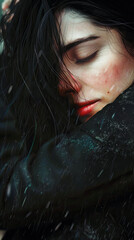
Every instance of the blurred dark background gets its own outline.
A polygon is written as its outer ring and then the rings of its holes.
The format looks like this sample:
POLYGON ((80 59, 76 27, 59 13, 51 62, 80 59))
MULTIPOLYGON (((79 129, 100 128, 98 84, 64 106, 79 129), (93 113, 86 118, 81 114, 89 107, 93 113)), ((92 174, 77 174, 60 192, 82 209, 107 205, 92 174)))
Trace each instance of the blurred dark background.
POLYGON ((3 1, 4 0, 0 0, 0 18, 2 13, 1 5, 3 1))
MULTIPOLYGON (((0 0, 0 19, 2 15, 2 7, 1 7, 3 0, 0 0)), ((0 43, 0 54, 2 51, 3 47, 3 43, 1 41, 0 43)))

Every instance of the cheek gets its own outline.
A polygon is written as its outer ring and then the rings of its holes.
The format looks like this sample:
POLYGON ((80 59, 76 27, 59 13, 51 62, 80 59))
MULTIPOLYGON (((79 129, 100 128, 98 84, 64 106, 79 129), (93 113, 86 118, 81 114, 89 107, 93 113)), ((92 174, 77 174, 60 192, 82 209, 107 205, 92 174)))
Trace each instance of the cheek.
POLYGON ((91 80, 93 85, 100 88, 101 89, 105 87, 106 89, 110 90, 111 87, 115 85, 120 83, 122 80, 123 75, 123 71, 122 71, 124 67, 122 64, 118 64, 120 65, 113 65, 112 67, 112 65, 108 67, 103 69, 97 73, 94 73, 91 77, 90 79, 93 79, 91 80))
POLYGON ((121 80, 123 74, 122 71, 122 65, 120 66, 115 65, 110 67, 109 67, 106 72, 101 74, 100 78, 103 79, 104 83, 107 85, 115 84, 121 80))

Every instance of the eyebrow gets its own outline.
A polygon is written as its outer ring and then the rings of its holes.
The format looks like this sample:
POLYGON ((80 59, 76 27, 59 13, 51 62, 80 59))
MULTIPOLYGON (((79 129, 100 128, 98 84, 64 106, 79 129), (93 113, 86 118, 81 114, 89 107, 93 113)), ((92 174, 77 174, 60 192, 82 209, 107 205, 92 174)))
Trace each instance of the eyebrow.
POLYGON ((85 38, 81 38, 74 41, 66 45, 63 45, 62 48, 62 52, 63 54, 70 50, 72 48, 82 43, 89 41, 95 40, 101 37, 93 35, 91 35, 85 38))

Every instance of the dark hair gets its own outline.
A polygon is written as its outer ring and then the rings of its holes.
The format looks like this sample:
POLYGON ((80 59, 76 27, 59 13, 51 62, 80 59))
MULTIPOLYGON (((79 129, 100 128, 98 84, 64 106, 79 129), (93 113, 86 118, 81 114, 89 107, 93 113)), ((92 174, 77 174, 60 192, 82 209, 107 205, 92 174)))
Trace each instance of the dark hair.
POLYGON ((32 148, 36 151, 38 150, 39 146, 51 137, 60 135, 58 133, 66 132, 68 128, 71 111, 67 99, 60 97, 57 90, 58 78, 58 69, 57 58, 52 45, 52 31, 50 31, 52 24, 54 30, 55 26, 54 17, 48 6, 47 1, 35 0, 20 0, 16 5, 14 0, 13 0, 10 9, 9 13, 5 14, 1 20, 2 37, 4 40, 4 49, 1 62, 3 66, 1 67, 3 74, 0 85, 1 86, 0 93, 3 95, 9 106, 12 110, 17 120, 16 125, 22 132, 27 142, 28 150, 32 148))
POLYGON ((16 5, 15 0, 13 0, 9 12, 2 18, 1 22, 2 36, 4 40, 3 65, 3 76, 1 82, 2 89, 4 89, 5 96, 8 96, 8 101, 18 119, 18 126, 27 137, 30 148, 32 139, 38 139, 35 145, 39 146, 44 141, 50 138, 50 137, 69 130, 69 126, 73 126, 76 122, 73 117, 73 110, 70 106, 67 99, 59 96, 58 91, 59 74, 67 83, 66 77, 59 67, 62 60, 62 53, 59 33, 57 29, 55 12, 59 11, 59 12, 66 8, 72 9, 79 12, 92 20, 94 24, 104 27, 116 29, 120 34, 124 45, 130 54, 134 56, 134 5, 133 1, 109 0, 85 0, 81 1, 35 0, 20 0, 16 5), (69 119, 73 119, 72 123, 69 119), (10 91, 12 85, 12 91, 10 91))
POLYGON ((101 27, 110 28, 116 29, 120 34, 122 38, 122 40, 127 50, 130 54, 130 55, 134 56, 134 2, 129 0, 127 1, 117 0, 119 1, 113 0, 108 0, 110 1, 104 0, 93 0, 73 1, 69 1, 67 0, 62 2, 57 0, 53 1, 50 0, 51 4, 51 5, 55 10, 53 11, 59 11, 59 12, 66 8, 68 8, 77 11, 83 15, 88 18, 90 18, 94 24, 101 27))

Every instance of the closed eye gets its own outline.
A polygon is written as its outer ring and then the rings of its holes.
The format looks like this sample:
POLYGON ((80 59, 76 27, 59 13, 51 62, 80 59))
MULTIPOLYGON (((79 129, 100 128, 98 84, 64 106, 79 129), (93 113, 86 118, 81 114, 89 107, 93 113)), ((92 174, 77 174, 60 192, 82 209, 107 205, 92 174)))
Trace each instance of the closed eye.
POLYGON ((86 63, 87 62, 91 60, 97 55, 98 51, 98 50, 89 56, 85 58, 81 59, 77 59, 75 63, 78 64, 86 63))

